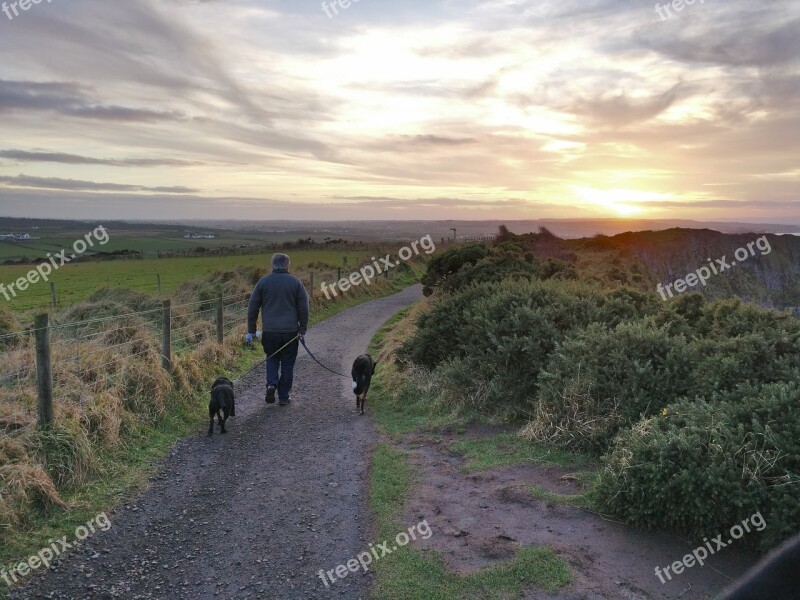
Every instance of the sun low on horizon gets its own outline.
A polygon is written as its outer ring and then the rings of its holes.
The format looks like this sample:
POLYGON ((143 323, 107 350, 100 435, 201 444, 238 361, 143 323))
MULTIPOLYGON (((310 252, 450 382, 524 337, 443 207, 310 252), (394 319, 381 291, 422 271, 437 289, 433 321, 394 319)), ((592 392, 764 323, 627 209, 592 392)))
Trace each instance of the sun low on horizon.
POLYGON ((73 0, 32 5, 26 11, 0 12, 0 211, 6 216, 143 219, 215 218, 250 219, 416 219, 665 218, 800 224, 800 5, 786 0, 756 6, 743 0, 687 5, 666 17, 646 1, 598 0, 466 0, 362 0, 358 2, 286 0, 128 0, 124 3, 73 0))

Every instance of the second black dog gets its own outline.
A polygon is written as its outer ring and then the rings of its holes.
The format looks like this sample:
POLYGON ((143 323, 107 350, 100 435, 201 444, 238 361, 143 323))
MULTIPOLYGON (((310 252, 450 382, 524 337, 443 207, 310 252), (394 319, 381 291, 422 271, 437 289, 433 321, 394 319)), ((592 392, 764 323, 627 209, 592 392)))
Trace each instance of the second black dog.
POLYGON ((209 403, 209 412, 210 420, 208 433, 209 437, 213 435, 214 421, 214 416, 217 416, 222 434, 226 434, 225 423, 230 416, 235 416, 235 408, 234 385, 228 378, 220 377, 212 384, 211 393, 211 399, 209 403))
POLYGON ((377 361, 374 362, 370 355, 363 354, 357 357, 354 362, 351 373, 353 381, 352 387, 356 396, 357 404, 357 408, 363 416, 365 413, 365 405, 371 382, 372 375, 376 372, 377 361))

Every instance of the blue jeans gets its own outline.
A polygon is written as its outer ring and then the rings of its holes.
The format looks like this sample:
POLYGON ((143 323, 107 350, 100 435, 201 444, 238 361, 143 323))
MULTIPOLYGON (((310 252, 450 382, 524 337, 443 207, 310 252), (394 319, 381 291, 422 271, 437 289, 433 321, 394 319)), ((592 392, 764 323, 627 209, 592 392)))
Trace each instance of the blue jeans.
POLYGON ((293 339, 298 334, 264 332, 262 336, 262 345, 268 357, 266 372, 267 386, 275 386, 277 389, 279 402, 289 399, 293 381, 293 372, 299 348, 299 341, 296 340, 278 352, 279 349, 293 339))

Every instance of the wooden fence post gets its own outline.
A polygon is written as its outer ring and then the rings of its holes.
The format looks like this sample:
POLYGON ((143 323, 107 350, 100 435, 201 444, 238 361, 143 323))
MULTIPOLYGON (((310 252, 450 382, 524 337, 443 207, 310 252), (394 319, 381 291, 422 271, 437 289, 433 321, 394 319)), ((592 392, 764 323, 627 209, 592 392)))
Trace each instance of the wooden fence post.
POLYGON ((51 304, 54 310, 57 306, 57 301, 56 286, 54 281, 51 281, 50 284, 51 300, 51 304))
POLYGON ((221 292, 217 301, 217 317, 216 321, 217 327, 217 342, 222 345, 224 341, 224 311, 223 296, 221 292))
POLYGON ((341 275, 342 271, 341 267, 338 268, 337 277, 337 283, 340 279, 341 281, 341 275))
POLYGON ((313 301, 314 295, 314 274, 313 270, 310 274, 310 297, 313 301))
POLYGON ((49 427, 53 419, 53 388, 49 328, 49 316, 45 313, 35 317, 34 327, 35 331, 38 398, 38 426, 42 429, 49 427))
POLYGON ((163 334, 162 357, 162 365, 165 370, 170 371, 172 366, 171 349, 171 301, 168 299, 163 302, 162 309, 162 324, 163 334))
POLYGON ((161 296, 162 292, 162 286, 160 274, 157 274, 157 281, 158 295, 161 296))

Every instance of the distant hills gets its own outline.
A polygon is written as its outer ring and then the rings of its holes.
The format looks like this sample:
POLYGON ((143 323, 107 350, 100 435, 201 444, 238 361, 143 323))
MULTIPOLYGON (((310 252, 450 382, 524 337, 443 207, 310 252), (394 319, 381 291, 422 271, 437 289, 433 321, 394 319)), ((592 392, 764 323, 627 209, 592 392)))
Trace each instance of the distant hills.
MULTIPOLYGON (((456 220, 434 221, 315 221, 311 220, 291 221, 244 221, 218 220, 151 221, 116 221, 102 220, 103 224, 121 230, 137 230, 150 229, 157 233, 182 228, 188 231, 233 231, 240 235, 257 235, 267 238, 272 234, 302 238, 311 237, 320 241, 327 237, 366 240, 414 240, 429 234, 437 241, 455 235, 459 237, 473 237, 496 233, 501 224, 505 224, 512 233, 521 234, 538 231, 542 225, 561 238, 573 239, 601 234, 611 236, 630 231, 656 231, 676 228, 691 229, 709 229, 724 233, 800 233, 800 225, 729 222, 696 221, 673 219, 648 220, 641 219, 538 219, 512 221, 490 220, 474 221, 456 220)), ((0 218, 0 232, 23 230, 39 227, 74 229, 82 223, 78 221, 0 218)))

